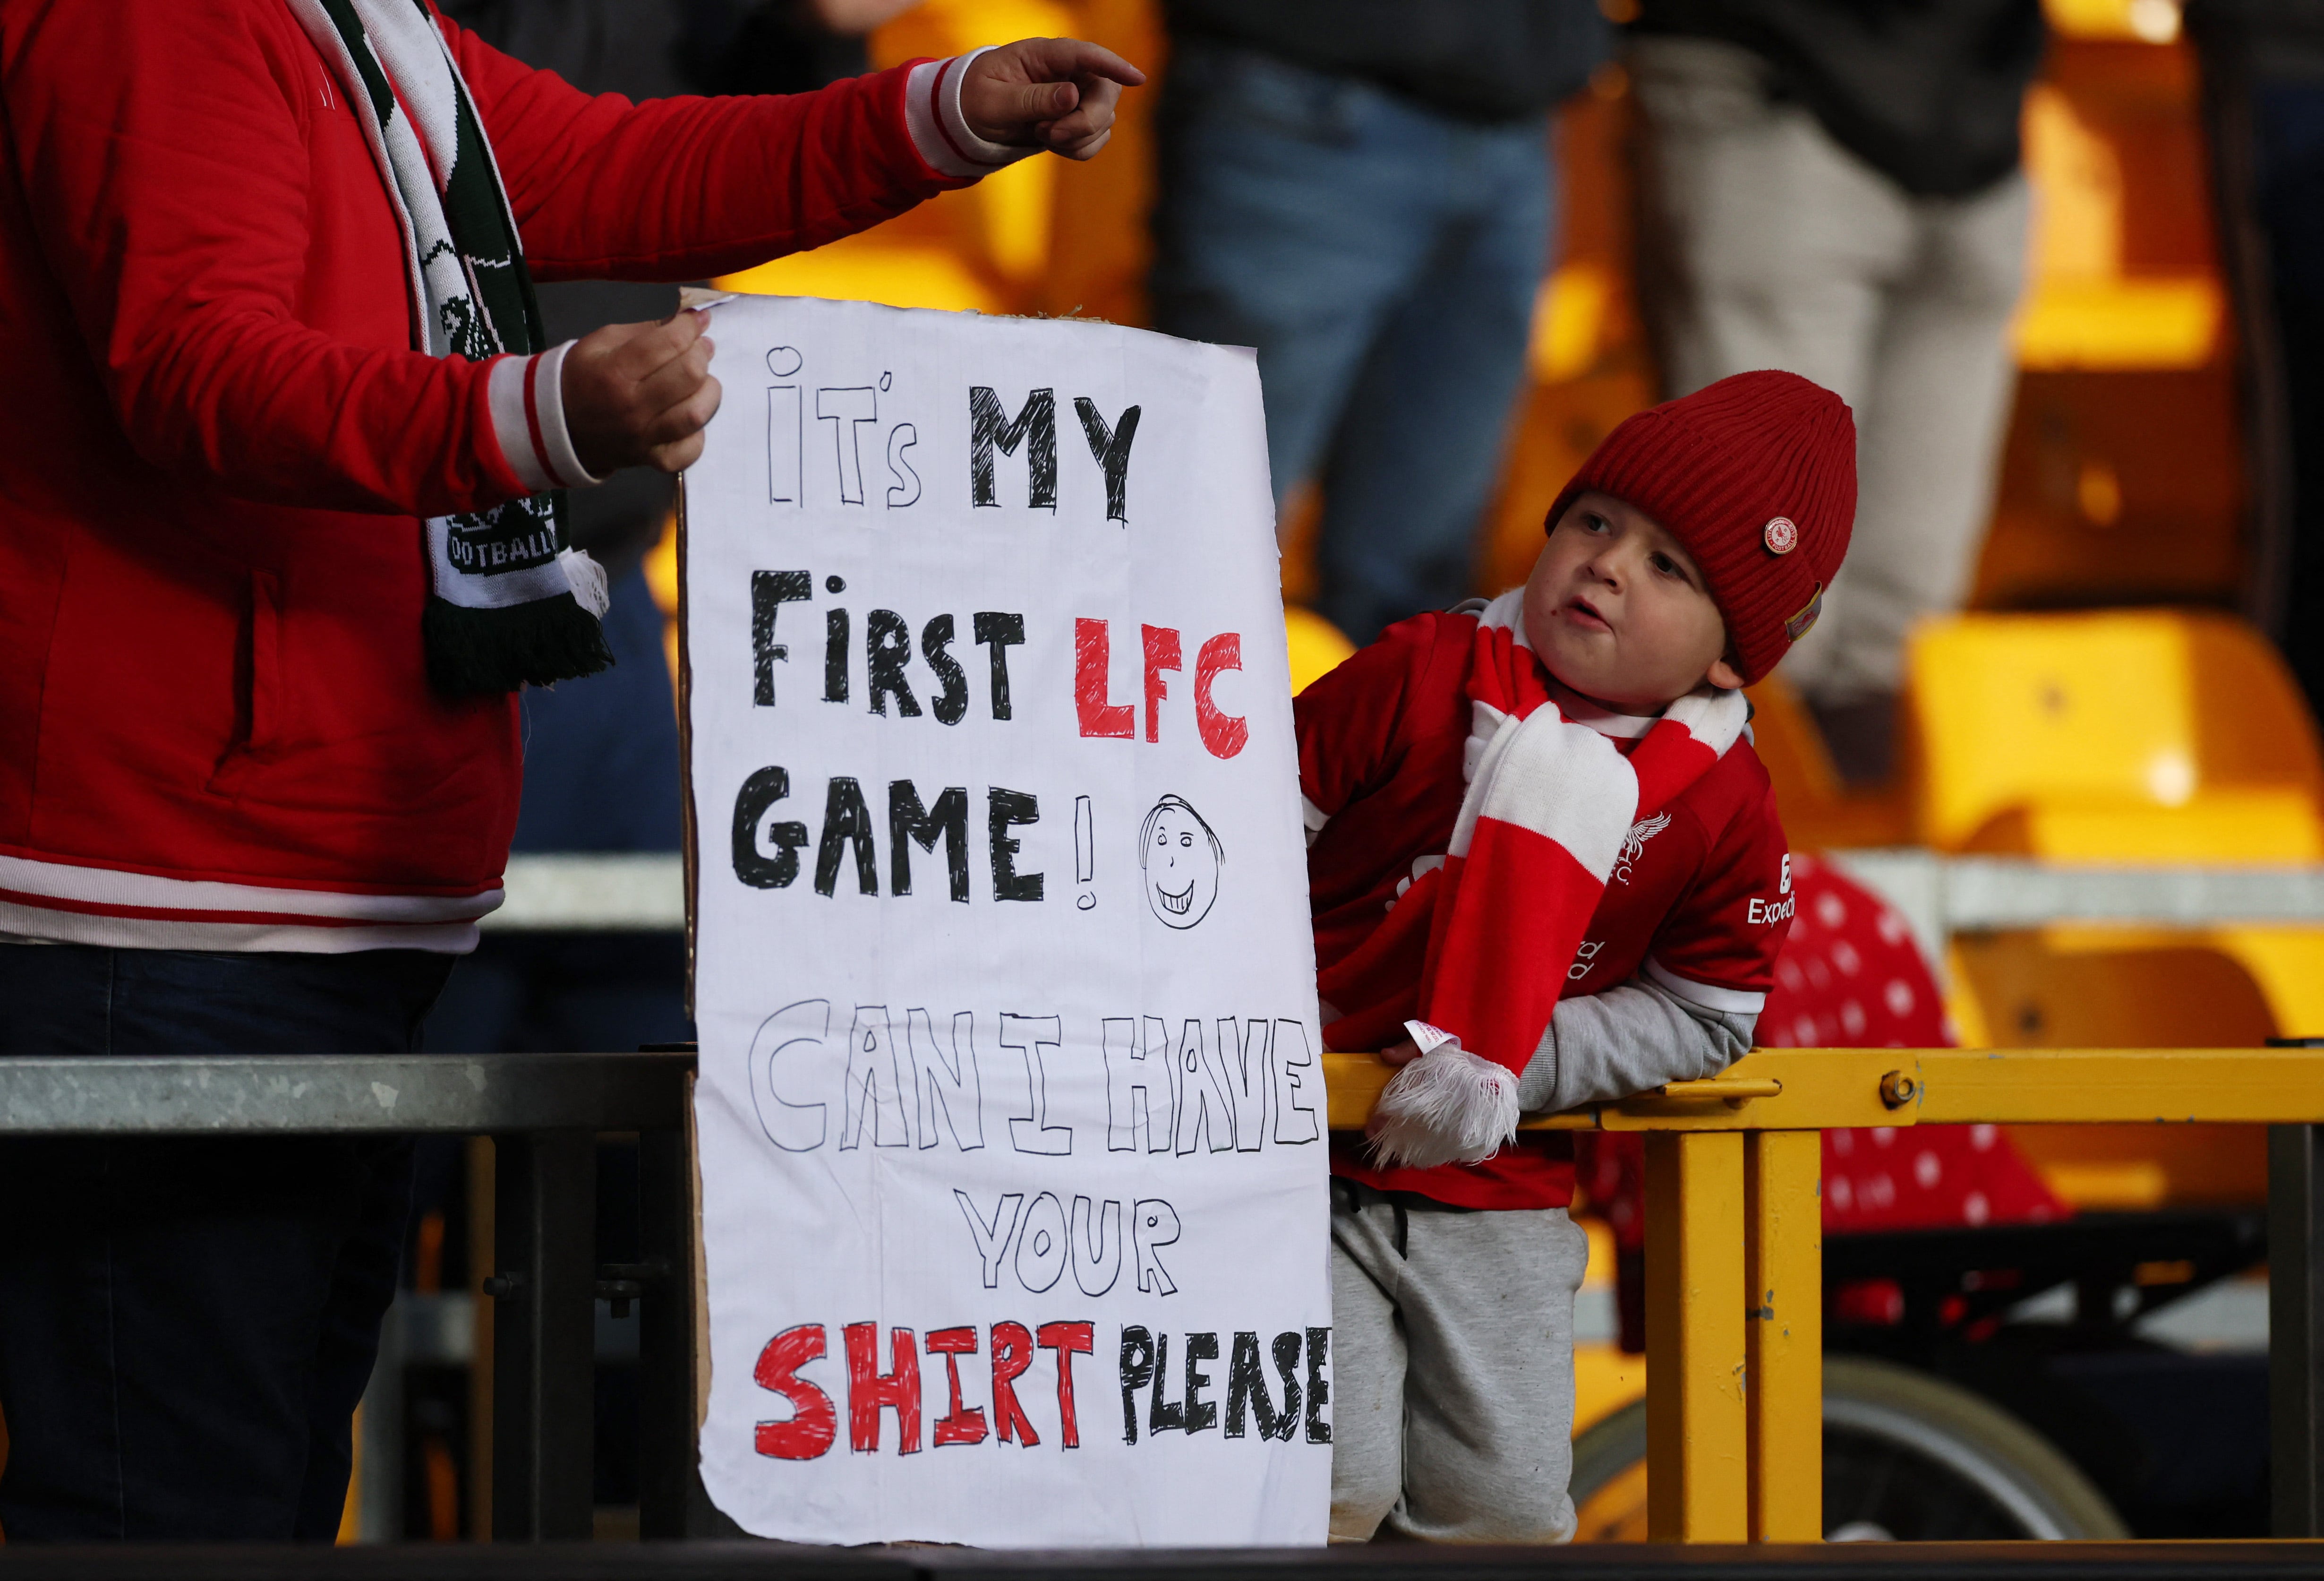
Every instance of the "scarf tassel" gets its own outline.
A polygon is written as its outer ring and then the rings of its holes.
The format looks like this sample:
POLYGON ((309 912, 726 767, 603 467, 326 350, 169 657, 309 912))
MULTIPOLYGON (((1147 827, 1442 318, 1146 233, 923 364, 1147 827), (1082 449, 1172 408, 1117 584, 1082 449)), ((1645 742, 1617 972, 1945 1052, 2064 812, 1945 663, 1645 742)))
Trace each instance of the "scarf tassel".
POLYGON ((568 593, 498 607, 480 608, 461 606, 431 596, 423 613, 422 630, 429 682, 441 695, 456 697, 511 692, 521 685, 544 686, 599 672, 615 663, 600 622, 568 593))
POLYGON ((1462 1048, 1458 1039, 1416 1020, 1406 1026, 1424 1052, 1400 1068, 1385 1086, 1368 1124, 1367 1134, 1375 1161, 1382 1167, 1425 1169, 1451 1163, 1480 1163, 1514 1138, 1520 1115, 1517 1073, 1497 1062, 1462 1048))

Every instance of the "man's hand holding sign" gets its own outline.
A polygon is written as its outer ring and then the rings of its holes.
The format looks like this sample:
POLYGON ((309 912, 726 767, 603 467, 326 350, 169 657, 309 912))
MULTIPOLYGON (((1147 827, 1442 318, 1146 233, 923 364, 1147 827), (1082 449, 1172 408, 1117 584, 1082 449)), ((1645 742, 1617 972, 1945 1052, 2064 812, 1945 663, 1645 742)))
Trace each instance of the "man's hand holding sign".
MULTIPOLYGON (((713 1373, 702 1469, 717 1503, 752 1531, 814 1541, 929 1539, 997 1545, 1320 1542, 1329 1485, 1332 1380, 1323 1095, 1300 821, 1257 377, 1249 354, 1090 323, 980 319, 820 301, 742 299, 710 310, 724 401, 688 474, 685 597, 697 903, 698 1088, 713 1373)), ((1086 152, 1102 139, 1110 94, 1018 84, 1028 138, 1086 152)))

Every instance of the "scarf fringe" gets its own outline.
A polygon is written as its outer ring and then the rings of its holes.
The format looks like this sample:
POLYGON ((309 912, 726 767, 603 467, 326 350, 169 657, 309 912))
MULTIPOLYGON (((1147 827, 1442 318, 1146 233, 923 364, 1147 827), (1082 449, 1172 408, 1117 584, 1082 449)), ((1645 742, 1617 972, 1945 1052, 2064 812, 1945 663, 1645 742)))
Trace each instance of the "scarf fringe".
MULTIPOLYGON (((1462 1048, 1457 1038, 1445 1038, 1398 1070, 1383 1090, 1366 1130, 1371 1151, 1380 1167, 1425 1169, 1450 1163, 1476 1163, 1489 1158, 1515 1136, 1519 1115, 1517 1075, 1504 1066, 1462 1048)), ((1413 1022, 1416 1034, 1430 1030, 1413 1022)))
POLYGON ((544 686, 603 671, 615 662, 600 622, 568 593, 493 608, 466 608, 432 595, 424 611, 422 627, 429 680, 438 692, 451 697, 512 692, 521 685, 544 686))

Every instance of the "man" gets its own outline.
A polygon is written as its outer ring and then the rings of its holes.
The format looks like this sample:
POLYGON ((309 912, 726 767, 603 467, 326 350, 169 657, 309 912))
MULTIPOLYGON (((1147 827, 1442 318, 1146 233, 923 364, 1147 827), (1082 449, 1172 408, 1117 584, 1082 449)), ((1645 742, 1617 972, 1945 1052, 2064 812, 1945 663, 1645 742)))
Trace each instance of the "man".
MULTIPOLYGON (((401 1052, 498 891, 518 800, 515 689, 602 665, 603 573, 567 541, 555 494, 640 466, 675 472, 696 456, 719 393, 698 313, 545 346, 526 275, 687 280, 846 235, 1042 147, 1085 159, 1104 143, 1127 63, 1075 41, 1032 41, 779 97, 632 103, 589 97, 491 50, 412 0, 0 0, 0 342, 8 367, 0 459, 0 1053, 401 1052)), ((0 1514, 8 1539, 330 1537, 346 1492, 349 1426, 392 1283, 410 1164, 407 1147, 322 1140, 264 1143, 60 1143, 0 1151, 0 1405, 10 1436, 0 1514)))
POLYGON ((1174 335, 1256 347, 1264 390, 1277 506, 1311 477, 1322 486, 1318 610, 1360 646, 1390 623, 1470 593, 1476 528, 1494 479, 1525 370, 1533 307, 1549 254, 1553 190, 1546 116, 1604 58, 1608 31, 1592 0, 1484 0, 1418 7, 1399 0, 1169 0, 1173 58, 1161 112, 1153 301, 1156 326, 1174 335))
POLYGON ((1819 720, 1843 779, 1863 786, 1889 778, 1905 633, 1919 616, 1957 609, 1965 597, 1990 507, 2015 378, 2006 331, 2022 287, 2030 197, 2020 166, 2020 107, 2045 42, 2039 0, 1644 0, 1629 56, 1643 120, 1641 288, 1674 397, 1745 370, 1772 367, 1801 374, 1840 393, 1857 415, 1861 491, 1854 547, 1815 630, 1792 661, 1790 674, 1819 720))

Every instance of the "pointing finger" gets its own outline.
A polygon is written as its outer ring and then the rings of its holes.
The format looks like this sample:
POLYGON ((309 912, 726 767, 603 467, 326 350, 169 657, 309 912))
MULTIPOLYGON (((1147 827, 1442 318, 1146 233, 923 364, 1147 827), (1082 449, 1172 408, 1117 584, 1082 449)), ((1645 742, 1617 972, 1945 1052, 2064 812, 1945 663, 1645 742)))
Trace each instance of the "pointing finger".
POLYGON ((1026 40, 1028 48, 1023 60, 1029 76, 1051 80, 1079 79, 1086 85, 1091 79, 1104 79, 1121 86, 1139 86, 1146 81, 1145 74, 1119 55, 1096 44, 1075 39, 1026 40))

